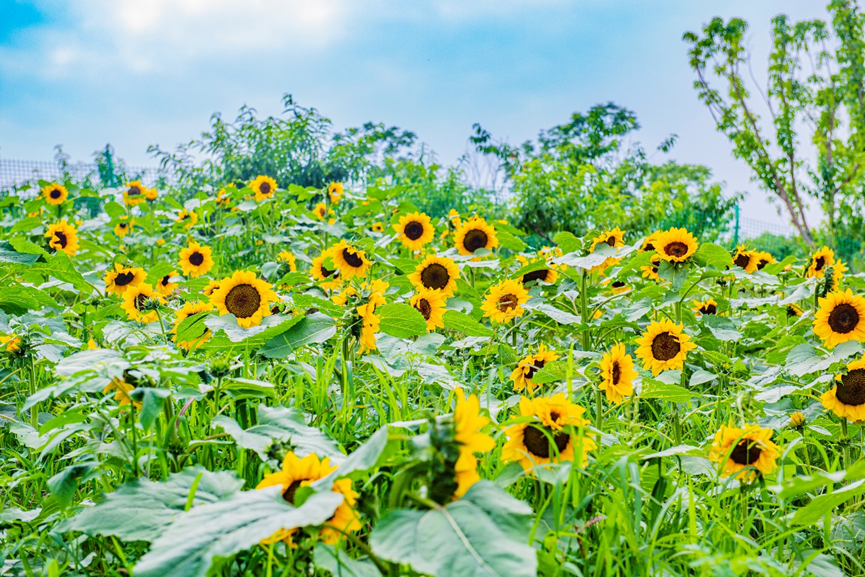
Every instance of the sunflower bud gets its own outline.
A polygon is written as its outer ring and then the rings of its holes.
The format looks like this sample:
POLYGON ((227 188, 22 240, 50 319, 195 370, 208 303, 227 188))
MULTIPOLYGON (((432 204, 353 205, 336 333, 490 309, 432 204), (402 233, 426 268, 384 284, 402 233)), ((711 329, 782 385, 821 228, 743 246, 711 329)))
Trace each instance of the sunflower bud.
POLYGON ((232 361, 230 357, 218 357, 210 361, 209 371, 216 379, 221 379, 229 375, 231 371, 232 361))
POLYGON ((796 412, 791 415, 790 420, 789 427, 796 429, 800 429, 804 427, 806 420, 804 415, 800 412, 796 412))

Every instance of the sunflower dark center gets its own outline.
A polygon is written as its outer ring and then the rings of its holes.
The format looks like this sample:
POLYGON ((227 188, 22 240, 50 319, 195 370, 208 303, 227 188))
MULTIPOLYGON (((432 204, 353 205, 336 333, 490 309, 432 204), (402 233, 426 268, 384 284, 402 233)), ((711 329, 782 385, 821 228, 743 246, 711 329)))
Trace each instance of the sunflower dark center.
POLYGON ((322 265, 321 268, 322 277, 327 278, 334 274, 335 270, 330 270, 326 268, 322 265))
POLYGON ((437 263, 433 263, 423 269, 420 276, 423 286, 430 289, 444 289, 450 281, 450 276, 446 267, 437 263))
POLYGON ((643 250, 648 252, 653 251, 656 249, 652 243, 647 243, 644 248, 643 250))
POLYGON ((142 294, 138 294, 135 298, 134 304, 136 309, 140 311, 142 310, 142 308, 146 302, 148 297, 142 294))
POLYGON ((432 308, 428 300, 422 298, 416 303, 415 308, 423 315, 424 319, 428 321, 430 319, 432 308))
POLYGON ((497 307, 499 311, 503 312, 507 312, 516 308, 519 303, 518 298, 514 295, 509 293, 501 296, 497 303, 497 307))
MULTIPOLYGON (((538 427, 530 425, 525 428, 523 442, 525 446, 532 455, 542 458, 550 458, 551 448, 551 444, 547 435, 538 427)), ((554 433, 553 440, 559 454, 567 447, 570 438, 569 434, 562 432, 554 433)), ((552 431, 547 431, 552 434, 552 431)))
POLYGON ((548 269, 540 269, 542 270, 533 271, 525 274, 522 280, 523 284, 525 284, 532 281, 545 280, 547 276, 548 269))
POLYGON ((757 264, 757 268, 758 270, 762 270, 770 261, 765 259, 761 259, 757 264))
POLYGON ((204 257, 201 253, 196 251, 192 253, 189 257, 189 261, 192 265, 196 266, 200 266, 204 261, 204 257))
POLYGON ((855 307, 848 303, 843 303, 836 306, 829 315, 828 323, 833 332, 843 334, 849 333, 856 329, 860 320, 859 314, 855 307))
POLYGON ((706 315, 713 315, 717 314, 717 309, 716 305, 712 304, 701 306, 699 312, 706 315))
POLYGON ((169 284, 170 276, 171 275, 166 275, 160 281, 162 286, 166 286, 169 284))
POLYGON ((135 276, 132 272, 123 272, 116 275, 114 282, 115 285, 120 286, 126 286, 134 280, 135 276))
POLYGON ((57 242, 61 248, 66 248, 68 241, 67 237, 64 233, 59 231, 55 231, 54 236, 57 242))
POLYGON ((748 266, 750 259, 748 255, 743 253, 738 253, 734 260, 734 264, 739 267, 744 269, 748 266))
POLYGON ((664 332, 659 334, 653 339, 651 347, 653 358, 659 361, 667 361, 677 356, 681 350, 681 346, 677 337, 669 332, 664 332))
POLYGON ((346 248, 342 250, 342 255, 344 259, 351 267, 358 268, 363 265, 363 260, 359 257, 357 253, 352 251, 351 249, 346 248))
POLYGON ((251 285, 247 284, 239 284, 231 289, 225 297, 225 306, 227 310, 238 318, 247 318, 253 316, 259 308, 261 304, 261 297, 257 289, 251 285))
POLYGON ((612 283, 612 287, 615 288, 622 288, 626 286, 626 285, 624 282, 620 281, 616 281, 612 283))
POLYGON ((681 257, 685 256, 688 252, 688 246, 684 243, 680 241, 675 241, 668 244, 664 247, 664 251, 667 255, 675 257, 681 257))
POLYGON ((406 224, 403 231, 407 238, 413 241, 417 240, 423 235, 424 231, 424 227, 422 223, 415 221, 413 221, 406 224))
POLYGON ((820 271, 825 265, 825 257, 821 256, 817 258, 816 258, 814 263, 816 271, 820 271))
POLYGON ((62 195, 61 191, 58 189, 52 189, 50 193, 50 197, 53 199, 57 199, 61 197, 62 195))
POLYGON ((301 480, 295 480, 284 490, 282 495, 285 501, 291 504, 294 504, 296 491, 301 486, 302 482, 301 480))
POLYGON ((127 223, 119 223, 119 227, 122 229, 124 229, 128 226, 127 223))
POLYGON ((609 236, 605 241, 606 244, 612 247, 616 247, 616 237, 614 236, 609 236))
POLYGON ((466 233, 463 243, 466 250, 472 253, 481 248, 486 248, 488 241, 488 237, 486 233, 479 229, 472 229, 466 233))
POLYGON ((269 194, 271 190, 271 186, 268 182, 264 182, 260 184, 259 189, 262 195, 263 194, 269 194))
POLYGON ((614 361, 612 367, 612 385, 618 385, 621 378, 621 369, 620 365, 618 361, 614 361))
POLYGON ((525 374, 526 379, 531 380, 536 373, 543 368, 545 364, 545 360, 539 360, 534 362, 532 366, 530 366, 528 371, 525 374))
POLYGON ((128 196, 133 196, 140 195, 141 191, 139 187, 135 186, 129 188, 127 192, 128 196))
POLYGON ((730 457, 736 464, 747 466, 756 463, 760 456, 762 450, 757 444, 750 440, 746 439, 740 441, 732 451, 730 457))
POLYGON ((842 376, 841 383, 836 390, 836 398, 845 405, 852 406, 857 406, 865 404, 865 369, 855 369, 842 376))

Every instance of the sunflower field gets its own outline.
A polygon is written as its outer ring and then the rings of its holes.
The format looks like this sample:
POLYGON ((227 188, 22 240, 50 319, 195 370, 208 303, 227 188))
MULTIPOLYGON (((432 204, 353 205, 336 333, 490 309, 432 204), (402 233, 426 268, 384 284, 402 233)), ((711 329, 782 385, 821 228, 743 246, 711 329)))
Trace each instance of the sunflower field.
POLYGON ((865 574, 865 355, 865 277, 852 273, 828 246, 806 259, 783 258, 741 245, 732 252, 678 227, 640 236, 614 227, 581 237, 562 231, 540 250, 530 249, 524 230, 474 214, 427 215, 403 198, 399 187, 331 185, 324 188, 285 186, 264 174, 250 181, 158 190, 138 181, 99 191, 51 181, 0 202, 0 575, 180 577, 332 575, 345 576, 858 575, 865 574))

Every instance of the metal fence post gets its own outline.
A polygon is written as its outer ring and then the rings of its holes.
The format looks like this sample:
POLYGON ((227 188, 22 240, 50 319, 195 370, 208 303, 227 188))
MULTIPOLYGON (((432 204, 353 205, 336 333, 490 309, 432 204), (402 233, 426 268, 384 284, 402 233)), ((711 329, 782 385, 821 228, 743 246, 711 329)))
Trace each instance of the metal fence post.
POLYGON ((734 207, 735 219, 734 229, 733 244, 733 250, 737 247, 739 243, 740 229, 740 209, 738 203, 734 207))

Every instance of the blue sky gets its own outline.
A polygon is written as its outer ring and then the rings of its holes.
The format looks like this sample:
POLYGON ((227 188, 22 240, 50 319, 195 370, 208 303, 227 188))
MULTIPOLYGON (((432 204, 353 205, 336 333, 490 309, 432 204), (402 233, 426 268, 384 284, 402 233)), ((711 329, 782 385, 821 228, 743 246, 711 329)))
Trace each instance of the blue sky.
POLYGON ((651 150, 673 132, 680 136, 671 158, 708 165, 730 190, 749 191, 744 212, 763 221, 782 222, 749 176, 748 168, 732 157, 729 142, 716 132, 709 113, 697 100, 682 33, 697 29, 714 16, 741 16, 750 22, 749 42, 755 58, 755 75, 763 80, 770 43, 770 18, 782 12, 796 19, 828 17, 821 0, 416 0, 412 2, 380 0, 99 0, 0 0, 0 157, 49 160, 56 143, 82 161, 109 141, 130 164, 153 165, 145 150, 150 143, 170 147, 199 135, 215 110, 231 118, 244 102, 269 115, 280 112, 280 95, 290 91, 302 105, 316 106, 340 128, 375 120, 413 130, 448 164, 465 152, 472 124, 478 122, 494 134, 517 144, 597 103, 612 101, 636 111, 642 127, 636 138, 651 150))

